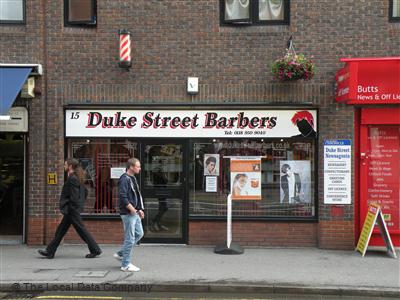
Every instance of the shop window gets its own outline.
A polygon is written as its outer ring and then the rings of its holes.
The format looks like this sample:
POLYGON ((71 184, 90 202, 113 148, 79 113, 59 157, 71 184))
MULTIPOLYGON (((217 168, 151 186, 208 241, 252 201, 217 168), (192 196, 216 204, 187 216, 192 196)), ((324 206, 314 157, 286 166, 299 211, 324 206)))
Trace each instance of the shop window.
POLYGON ((261 165, 253 165, 257 170, 261 167, 261 180, 253 180, 255 176, 250 173, 241 175, 240 189, 259 187, 258 181, 261 181, 260 188, 261 197, 257 200, 233 200, 233 216, 237 217, 252 218, 256 217, 263 218, 275 217, 284 218, 315 218, 315 194, 316 188, 314 179, 316 174, 315 157, 315 138, 267 139, 263 140, 237 139, 224 139, 194 140, 192 143, 189 185, 190 185, 190 199, 189 206, 190 218, 226 216, 226 206, 227 196, 233 188, 233 183, 236 177, 231 174, 229 157, 238 156, 243 158, 255 156, 261 157, 261 165), (207 162, 208 157, 214 157, 215 166, 207 167, 211 161, 207 162), (210 171, 214 174, 209 176, 210 171), (217 186, 215 190, 215 180, 217 186))
POLYGON ((0 23, 11 24, 24 24, 25 22, 25 0, 0 0, 0 23))
POLYGON ((95 26, 96 24, 97 15, 96 11, 97 9, 95 0, 64 0, 65 22, 65 26, 95 26))
POLYGON ((126 165, 129 158, 138 156, 138 144, 130 140, 117 139, 119 140, 109 139, 90 140, 74 139, 69 141, 68 146, 68 155, 79 160, 85 172, 86 176, 85 186, 88 188, 89 193, 85 205, 84 213, 88 214, 103 215, 118 214, 118 180, 121 173, 125 171, 126 165))
POLYGON ((221 24, 228 25, 226 24, 235 25, 245 24, 250 25, 266 25, 285 24, 289 24, 290 16, 289 12, 290 8, 290 0, 220 0, 220 12, 221 24))
POLYGON ((390 1, 389 16, 389 20, 394 21, 400 22, 400 0, 392 0, 390 1))

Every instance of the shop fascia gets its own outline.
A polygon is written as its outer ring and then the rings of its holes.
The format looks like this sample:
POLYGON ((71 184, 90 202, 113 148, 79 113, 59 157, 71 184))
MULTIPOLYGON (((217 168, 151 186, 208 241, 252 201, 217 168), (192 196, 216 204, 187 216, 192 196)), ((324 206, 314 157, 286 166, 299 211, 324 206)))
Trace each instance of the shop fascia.
POLYGON ((316 110, 215 110, 211 111, 203 110, 109 110, 67 109, 66 114, 66 136, 108 136, 163 137, 231 137, 236 136, 273 137, 288 137, 302 135, 306 136, 310 132, 316 133, 317 115, 316 110), (306 119, 309 129, 300 129, 298 122, 306 119))

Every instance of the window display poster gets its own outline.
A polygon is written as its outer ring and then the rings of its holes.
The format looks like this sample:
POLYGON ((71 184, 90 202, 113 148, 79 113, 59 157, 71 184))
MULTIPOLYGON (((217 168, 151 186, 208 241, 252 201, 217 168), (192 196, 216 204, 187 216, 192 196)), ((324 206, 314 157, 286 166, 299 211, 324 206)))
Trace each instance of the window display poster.
POLYGON ((281 160, 280 163, 280 170, 281 174, 280 179, 280 202, 283 203, 293 204, 300 203, 311 203, 311 166, 310 161, 300 160, 281 160))
POLYGON ((232 200, 261 200, 261 159, 231 158, 230 164, 231 174, 231 188, 232 200))
POLYGON ((204 154, 204 176, 210 176, 208 175, 217 176, 219 175, 220 155, 218 154, 204 154))
POLYGON ((217 192, 217 176, 207 176, 206 179, 206 192, 217 192))
POLYGON ((324 143, 324 204, 351 204, 351 140, 325 140, 324 143))
POLYGON ((93 160, 90 158, 78 158, 79 161, 83 170, 84 170, 86 178, 85 182, 93 184, 93 186, 95 186, 96 172, 95 165, 94 167, 93 160))
POLYGON ((126 169, 125 167, 114 167, 116 168, 111 168, 110 171, 111 176, 109 177, 112 179, 119 179, 121 175, 125 173, 126 169))

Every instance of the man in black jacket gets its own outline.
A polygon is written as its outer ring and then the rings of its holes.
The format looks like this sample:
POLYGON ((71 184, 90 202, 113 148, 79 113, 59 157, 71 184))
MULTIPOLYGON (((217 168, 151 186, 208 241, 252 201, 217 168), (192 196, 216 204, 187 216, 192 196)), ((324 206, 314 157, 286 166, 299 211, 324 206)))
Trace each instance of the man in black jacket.
POLYGON ((80 214, 83 210, 84 206, 84 201, 87 195, 87 191, 83 184, 84 178, 84 173, 77 159, 67 159, 64 164, 64 168, 68 175, 67 181, 64 183, 60 198, 60 210, 63 215, 63 219, 57 228, 54 239, 49 244, 46 248, 46 250, 38 250, 39 254, 50 259, 54 258, 55 253, 61 241, 67 232, 72 224, 78 234, 85 242, 88 246, 90 253, 86 255, 86 258, 93 258, 100 255, 102 252, 98 245, 87 230, 82 221, 80 214))
POLYGON ((297 173, 292 172, 291 167, 287 164, 283 164, 281 168, 281 172, 286 175, 281 176, 281 187, 283 191, 284 197, 283 195, 282 203, 295 203, 300 202, 301 181, 300 178, 299 174, 297 173))
POLYGON ((121 250, 114 254, 114 257, 122 261, 121 270, 127 272, 136 272, 141 269, 131 263, 132 253, 133 248, 143 236, 143 229, 141 221, 144 217, 144 208, 143 199, 135 175, 140 173, 141 169, 141 165, 139 160, 135 158, 130 158, 127 163, 126 173, 122 174, 119 180, 119 208, 124 230, 124 241, 121 250))

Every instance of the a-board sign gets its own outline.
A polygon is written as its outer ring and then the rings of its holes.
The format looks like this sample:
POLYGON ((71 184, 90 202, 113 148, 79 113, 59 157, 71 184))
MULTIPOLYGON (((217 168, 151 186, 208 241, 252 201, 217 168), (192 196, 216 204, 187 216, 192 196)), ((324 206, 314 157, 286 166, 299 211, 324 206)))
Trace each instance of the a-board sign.
POLYGON ((385 242, 387 249, 388 254, 393 257, 397 259, 397 256, 392 242, 380 207, 377 203, 373 203, 369 205, 368 210, 356 249, 355 250, 360 252, 364 258, 375 224, 377 223, 379 227, 382 236, 385 242))

